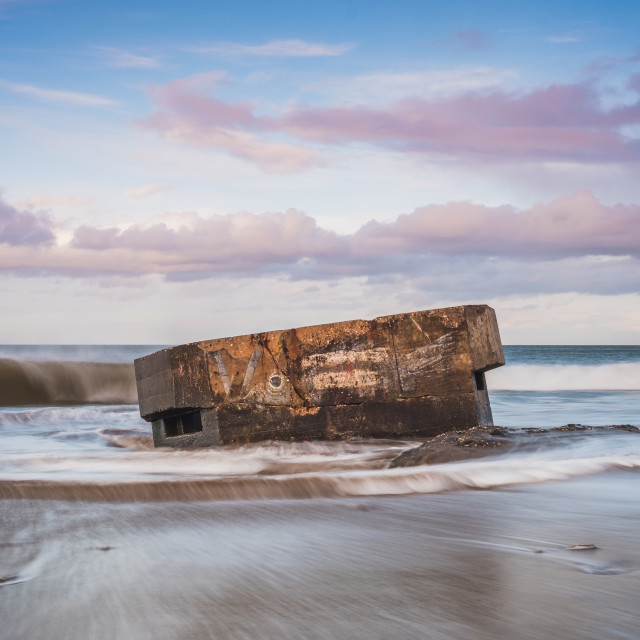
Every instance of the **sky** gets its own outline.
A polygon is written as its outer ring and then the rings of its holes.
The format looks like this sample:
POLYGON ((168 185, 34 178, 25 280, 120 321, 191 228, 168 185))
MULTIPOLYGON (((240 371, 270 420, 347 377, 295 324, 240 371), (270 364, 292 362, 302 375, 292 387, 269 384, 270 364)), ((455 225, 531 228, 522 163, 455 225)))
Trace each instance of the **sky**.
POLYGON ((504 344, 640 344, 640 2, 612 0, 522 3, 486 0, 400 1, 183 1, 0 0, 0 344, 174 344, 239 334, 463 304, 487 303, 495 308, 504 344))

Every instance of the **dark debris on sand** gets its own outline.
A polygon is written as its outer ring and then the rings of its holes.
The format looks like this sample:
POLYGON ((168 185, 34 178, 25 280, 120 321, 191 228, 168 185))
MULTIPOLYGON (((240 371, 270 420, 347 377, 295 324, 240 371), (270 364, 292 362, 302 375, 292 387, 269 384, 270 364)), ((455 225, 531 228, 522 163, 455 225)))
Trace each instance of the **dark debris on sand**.
POLYGON ((0 586, 11 584, 17 580, 17 576, 10 576, 6 577, 0 577, 0 586))
POLYGON ((471 459, 503 453, 517 448, 521 450, 537 448, 556 442, 557 438, 571 434, 580 434, 587 435, 594 433, 623 431, 640 433, 637 427, 630 425, 590 426, 575 424, 568 424, 560 427, 550 428, 523 428, 519 429, 503 427, 474 427, 469 429, 452 431, 435 436, 419 446, 401 453, 390 463, 390 468, 407 467, 429 464, 438 464, 471 459))

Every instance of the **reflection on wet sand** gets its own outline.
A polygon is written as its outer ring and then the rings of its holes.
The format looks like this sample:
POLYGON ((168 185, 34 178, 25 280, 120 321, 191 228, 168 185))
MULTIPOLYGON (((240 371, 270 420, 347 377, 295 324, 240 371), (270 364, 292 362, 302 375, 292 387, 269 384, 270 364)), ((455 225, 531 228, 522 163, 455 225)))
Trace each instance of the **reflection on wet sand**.
POLYGON ((640 559, 635 525, 640 515, 640 475, 631 471, 513 490, 370 498, 185 503, 125 504, 19 500, 0 500, 0 514, 4 531, 0 575, 17 577, 24 581, 0 587, 1 638, 40 640, 102 638, 155 639, 248 638, 458 638, 636 638, 640 559), (568 550, 569 545, 589 543, 599 548, 587 551, 568 550))

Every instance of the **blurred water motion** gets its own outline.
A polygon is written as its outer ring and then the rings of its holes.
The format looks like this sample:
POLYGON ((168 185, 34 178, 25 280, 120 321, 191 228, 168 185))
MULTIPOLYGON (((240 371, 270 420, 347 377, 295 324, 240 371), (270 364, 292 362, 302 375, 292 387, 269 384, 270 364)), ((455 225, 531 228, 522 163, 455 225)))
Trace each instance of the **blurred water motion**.
MULTIPOLYGON (((79 394, 72 405, 65 400, 0 408, 0 639, 12 640, 317 639, 495 640, 637 638, 640 561, 637 528, 640 517, 640 433, 612 430, 523 433, 516 447, 481 458, 403 468, 388 468, 394 458, 419 442, 372 440, 337 442, 271 443, 193 451, 153 450, 150 432, 127 395, 132 387, 127 361, 153 349, 138 347, 4 347, 0 352, 49 389, 70 389, 79 394), (114 381, 112 404, 102 404, 110 380, 114 381), (571 545, 596 545, 597 550, 570 550, 571 545), (62 366, 40 366, 48 359, 62 366), (85 369, 97 375, 83 380, 85 369)), ((491 392, 495 423, 515 427, 552 427, 575 421, 590 424, 640 424, 640 391, 620 391, 639 365, 640 350, 631 347, 558 348, 527 347, 513 350, 518 391, 491 392)))
POLYGON ((1 637, 14 639, 159 638, 318 638, 478 638, 637 638, 636 602, 640 592, 640 555, 635 524, 640 513, 640 475, 623 473, 518 491, 476 492, 410 497, 295 501, 137 504, 68 503, 60 501, 0 501, 3 526, 2 570, 21 577, 25 581, 0 588, 1 637), (566 551, 569 544, 596 543, 600 550, 587 552, 566 551))

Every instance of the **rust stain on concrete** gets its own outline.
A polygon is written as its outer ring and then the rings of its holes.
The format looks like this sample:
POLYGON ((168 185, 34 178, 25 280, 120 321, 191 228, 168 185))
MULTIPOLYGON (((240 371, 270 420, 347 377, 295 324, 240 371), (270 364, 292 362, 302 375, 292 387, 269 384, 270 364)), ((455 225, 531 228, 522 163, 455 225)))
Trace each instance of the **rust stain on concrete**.
POLYGON ((442 432, 493 423, 483 372, 504 364, 504 357, 494 310, 485 305, 470 305, 379 317, 370 321, 359 320, 203 341, 165 349, 136 360, 135 366, 141 417, 152 422, 155 446, 188 447, 250 442, 268 439, 298 440, 320 438, 432 436, 442 432))

